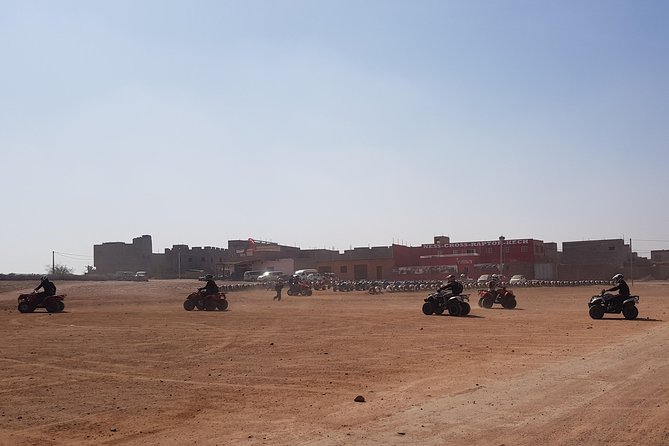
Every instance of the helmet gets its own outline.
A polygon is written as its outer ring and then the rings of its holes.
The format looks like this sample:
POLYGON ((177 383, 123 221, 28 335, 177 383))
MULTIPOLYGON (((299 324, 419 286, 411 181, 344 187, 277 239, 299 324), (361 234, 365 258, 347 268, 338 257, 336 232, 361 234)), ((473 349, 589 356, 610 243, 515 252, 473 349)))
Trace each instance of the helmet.
POLYGON ((624 278, 623 274, 619 274, 621 273, 614 275, 612 279, 611 279, 612 281, 617 283, 623 280, 624 278))
POLYGON ((207 274, 206 276, 205 274, 205 279, 207 280, 211 280, 213 279, 213 275, 211 274, 207 274))
POLYGON ((451 274, 449 275, 445 278, 449 281, 455 280, 455 276, 451 274))
POLYGON ((46 275, 42 275, 40 279, 43 281, 48 280, 48 276, 46 275))

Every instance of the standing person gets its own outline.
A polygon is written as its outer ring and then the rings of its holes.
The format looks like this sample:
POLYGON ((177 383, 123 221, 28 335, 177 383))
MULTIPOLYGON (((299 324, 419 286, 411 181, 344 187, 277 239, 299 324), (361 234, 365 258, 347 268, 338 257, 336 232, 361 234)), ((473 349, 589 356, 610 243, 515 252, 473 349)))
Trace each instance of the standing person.
POLYGON ((276 294, 273 299, 274 300, 281 300, 281 295, 282 289, 284 285, 283 281, 280 279, 276 282, 275 287, 276 294))
POLYGON ((46 297, 52 296, 56 294, 56 287, 49 279, 47 275, 42 275, 40 284, 33 290, 36 294, 35 299, 35 304, 38 305, 43 302, 46 297), (39 289, 43 289, 45 291, 38 292, 39 289))
POLYGON ((199 289, 197 290, 205 296, 207 296, 219 293, 219 288, 213 279, 213 275, 207 274, 205 277, 206 283, 204 287, 197 288, 199 289))

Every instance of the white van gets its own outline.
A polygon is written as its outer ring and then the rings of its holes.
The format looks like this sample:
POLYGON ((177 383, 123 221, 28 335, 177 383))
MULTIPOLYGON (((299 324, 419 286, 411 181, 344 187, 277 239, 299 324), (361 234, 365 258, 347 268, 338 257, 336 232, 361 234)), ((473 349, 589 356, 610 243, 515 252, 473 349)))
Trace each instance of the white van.
POLYGON ((267 271, 260 275, 257 279, 258 282, 272 282, 277 280, 281 278, 284 274, 283 272, 279 271, 267 271))
POLYGON ((245 271, 243 277, 243 281, 257 281, 259 276, 263 274, 266 271, 245 271))
POLYGON ((294 275, 303 278, 305 278, 310 275, 318 275, 318 270, 316 269, 302 269, 294 272, 294 275))

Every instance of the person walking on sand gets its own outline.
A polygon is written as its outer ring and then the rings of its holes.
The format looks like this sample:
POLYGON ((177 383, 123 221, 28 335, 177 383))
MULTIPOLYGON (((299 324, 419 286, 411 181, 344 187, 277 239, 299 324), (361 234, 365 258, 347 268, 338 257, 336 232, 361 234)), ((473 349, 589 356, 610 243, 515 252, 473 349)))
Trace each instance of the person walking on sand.
POLYGON ((282 289, 284 285, 282 280, 280 279, 276 282, 275 287, 276 294, 273 299, 274 300, 281 300, 281 295, 282 289))

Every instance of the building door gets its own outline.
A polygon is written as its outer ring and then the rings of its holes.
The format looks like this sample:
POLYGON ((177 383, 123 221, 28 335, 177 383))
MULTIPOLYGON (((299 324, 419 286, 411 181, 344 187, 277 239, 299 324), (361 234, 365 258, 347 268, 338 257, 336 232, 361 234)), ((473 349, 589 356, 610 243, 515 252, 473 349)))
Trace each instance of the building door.
POLYGON ((377 266, 376 269, 376 280, 381 280, 383 279, 382 270, 382 266, 377 266))

